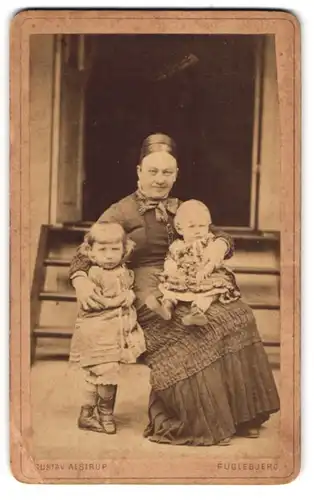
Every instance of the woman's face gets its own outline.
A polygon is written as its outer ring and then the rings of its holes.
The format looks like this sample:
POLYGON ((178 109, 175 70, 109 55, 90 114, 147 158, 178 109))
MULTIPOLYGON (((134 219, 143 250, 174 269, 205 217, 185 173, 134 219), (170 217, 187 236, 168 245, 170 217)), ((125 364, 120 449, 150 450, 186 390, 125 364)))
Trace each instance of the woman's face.
POLYGON ((141 165, 138 166, 137 171, 140 184, 142 190, 146 196, 156 199, 167 197, 173 185, 176 180, 178 171, 176 159, 173 156, 166 152, 155 152, 145 157, 142 161, 141 165))

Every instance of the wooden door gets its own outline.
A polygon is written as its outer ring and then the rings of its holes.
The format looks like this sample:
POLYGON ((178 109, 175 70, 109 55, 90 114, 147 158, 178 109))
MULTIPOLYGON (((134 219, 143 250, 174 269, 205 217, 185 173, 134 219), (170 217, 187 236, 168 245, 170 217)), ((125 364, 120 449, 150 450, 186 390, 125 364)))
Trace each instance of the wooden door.
POLYGON ((85 85, 89 74, 89 54, 86 54, 85 35, 68 35, 57 37, 56 46, 54 112, 53 139, 52 197, 51 210, 51 223, 63 223, 76 222, 82 220, 82 188, 84 180, 84 167, 83 162, 84 140, 85 85))

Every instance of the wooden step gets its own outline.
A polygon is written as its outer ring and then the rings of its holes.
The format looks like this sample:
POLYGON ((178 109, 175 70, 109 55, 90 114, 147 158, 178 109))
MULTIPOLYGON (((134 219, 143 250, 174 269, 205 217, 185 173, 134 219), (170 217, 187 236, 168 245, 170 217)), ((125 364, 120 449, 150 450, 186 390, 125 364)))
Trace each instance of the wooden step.
MULTIPOLYGON (((278 303, 280 295, 280 281, 278 276, 272 275, 262 275, 242 274, 238 274, 236 277, 237 284, 241 292, 244 302, 252 303, 278 303)), ((56 289, 53 285, 50 289, 56 289)))
POLYGON ((279 276, 280 274, 280 270, 276 268, 262 267, 252 267, 246 266, 248 267, 236 267, 232 268, 232 269, 235 274, 241 274, 260 275, 272 275, 279 276))
MULTIPOLYGON (((236 239, 247 240, 256 240, 273 241, 277 242, 280 240, 280 236, 279 232, 274 232, 253 230, 249 228, 235 227, 223 226, 225 227, 220 227, 221 230, 226 232, 236 239)), ((61 224, 57 224, 49 226, 49 230, 59 233, 78 232, 85 233, 96 221, 80 221, 82 222, 65 223, 61 224)))
MULTIPOLYGON (((247 232, 237 232, 230 231, 231 235, 235 237, 235 255, 228 261, 228 265, 239 275, 245 274, 260 275, 264 274, 278 276, 280 275, 280 261, 279 256, 280 244, 277 236, 271 233, 267 234, 247 232)), ((52 226, 49 231, 47 248, 49 252, 45 255, 44 264, 44 268, 68 268, 77 250, 78 246, 82 243, 86 228, 72 226, 70 227, 58 227, 52 226)))
POLYGON ((57 328, 62 327, 71 328, 73 329, 77 316, 79 307, 76 301, 65 302, 67 301, 59 301, 45 300, 40 302, 40 306, 41 304, 40 313, 37 322, 35 326, 49 325, 57 328))
MULTIPOLYGON (((65 327, 57 327, 46 326, 40 327, 35 328, 33 333, 36 338, 53 338, 58 339, 56 338, 64 339, 71 338, 73 334, 73 329, 65 327)), ((267 340, 262 342, 265 347, 276 347, 280 346, 280 340, 267 340)))
MULTIPOLYGON (((277 270, 273 270, 247 269, 240 269, 240 273, 236 273, 237 284, 239 286, 244 302, 254 302, 270 303, 279 301, 280 287, 280 277, 277 270), (264 271, 269 273, 265 275, 264 271)), ((58 265, 54 266, 48 265, 45 269, 45 276, 41 291, 49 292, 52 291, 60 293, 73 293, 73 287, 69 278, 69 267, 64 265, 58 261, 58 265)))
POLYGON ((50 258, 46 258, 44 261, 44 265, 48 267, 48 266, 61 267, 69 267, 71 263, 71 259, 66 259, 50 258))
MULTIPOLYGON (((272 233, 247 230, 232 228, 220 228, 229 234, 234 240, 236 248, 246 248, 252 250, 257 249, 261 250, 274 249, 279 249, 280 243, 280 237, 279 233, 272 233)), ((49 233, 49 244, 48 248, 55 245, 68 242, 80 244, 83 240, 84 236, 91 226, 91 222, 86 225, 63 225, 47 226, 49 233)))
MULTIPOLYGON (((58 331, 61 330, 72 331, 74 327, 78 311, 78 304, 75 302, 42 301, 41 304, 41 312, 36 326, 45 327, 58 331)), ((259 332, 264 342, 278 342, 280 338, 280 310, 259 309, 255 309, 254 314, 259 332)))
MULTIPOLYGON (((280 275, 280 270, 275 268, 263 267, 253 267, 247 266, 245 267, 234 267, 232 270, 237 274, 241 274, 264 275, 276 275, 276 276, 280 275)), ((71 259, 46 258, 44 261, 44 266, 65 267, 69 267, 71 263, 71 259)))
POLYGON ((69 360, 71 341, 71 337, 37 337, 36 340, 36 360, 53 360, 60 359, 69 360))
MULTIPOLYGON (((237 283, 240 289, 244 301, 250 303, 266 303, 266 304, 279 302, 280 286, 280 276, 278 275, 276 270, 270 274, 265 274, 261 271, 260 274, 253 274, 255 270, 248 269, 249 272, 241 272, 236 274, 237 283)), ((73 287, 69 279, 69 268, 66 266, 50 266, 45 267, 46 272, 43 285, 40 291, 47 292, 53 291, 57 293, 68 294, 68 293, 72 294, 74 291, 73 287)), ((256 272, 260 272, 259 268, 256 272)), ((241 269, 240 271, 245 271, 241 269)))
POLYGON ((229 227, 226 226, 219 228, 223 231, 229 234, 232 238, 236 240, 257 241, 265 241, 278 243, 280 240, 280 233, 278 232, 259 231, 253 230, 249 228, 241 228, 229 227))
MULTIPOLYGON (((248 268, 235 269, 237 282, 245 301, 261 302, 271 302, 275 299, 278 300, 280 287, 280 278, 279 271, 275 269, 248 268)), ((69 276, 69 267, 58 261, 57 265, 47 265, 45 268, 46 271, 42 291, 69 292, 74 291, 69 276)))
POLYGON ((42 291, 39 296, 40 300, 54 301, 61 302, 76 302, 76 297, 74 293, 72 292, 60 292, 46 291, 42 291))
POLYGON ((47 326, 45 327, 37 327, 35 328, 33 333, 35 337, 40 338, 71 338, 71 337, 73 333, 73 328, 61 327, 52 327, 47 326))
MULTIPOLYGON (((257 326, 259 332, 264 342, 271 341, 269 342, 275 341, 279 341, 280 337, 280 329, 281 331, 280 323, 281 325, 280 318, 280 310, 265 310, 259 309, 261 310, 255 310, 253 311, 257 326)), ((52 324, 51 322, 46 324, 52 324)))
MULTIPOLYGON (((40 300, 69 302, 76 302, 76 297, 73 292, 62 292, 44 291, 39 294, 40 300)), ((265 303, 261 302, 253 302, 248 305, 253 309, 258 309, 275 310, 280 309, 280 304, 276 302, 265 303)))
POLYGON ((279 347, 280 345, 280 341, 275 341, 276 340, 272 341, 263 341, 263 345, 266 347, 279 347))

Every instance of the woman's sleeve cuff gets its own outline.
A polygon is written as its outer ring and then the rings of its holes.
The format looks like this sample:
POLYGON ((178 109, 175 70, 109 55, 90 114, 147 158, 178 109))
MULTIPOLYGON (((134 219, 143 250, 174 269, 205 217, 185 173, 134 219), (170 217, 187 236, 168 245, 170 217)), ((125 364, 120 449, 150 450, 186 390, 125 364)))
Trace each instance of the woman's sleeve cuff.
POLYGON ((218 236, 214 239, 217 241, 218 240, 222 241, 226 244, 226 248, 227 247, 224 255, 224 259, 226 259, 230 258, 233 254, 234 248, 232 243, 229 238, 227 238, 222 235, 216 235, 218 236))
POLYGON ((72 281, 76 278, 81 277, 85 277, 85 278, 87 277, 87 273, 83 271, 78 271, 74 272, 70 277, 71 282, 72 281))
POLYGON ((227 247, 225 254, 225 259, 232 257, 234 250, 234 246, 232 242, 226 238, 225 238, 222 236, 219 238, 224 241, 226 243, 227 247))

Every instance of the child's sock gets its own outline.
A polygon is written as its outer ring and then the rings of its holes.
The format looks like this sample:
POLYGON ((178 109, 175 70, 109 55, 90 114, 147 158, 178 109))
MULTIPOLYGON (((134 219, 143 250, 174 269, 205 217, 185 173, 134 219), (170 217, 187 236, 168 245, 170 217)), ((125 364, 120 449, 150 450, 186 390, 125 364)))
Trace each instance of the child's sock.
POLYGON ((108 398, 110 399, 115 396, 115 394, 117 389, 117 385, 109 384, 105 385, 98 385, 97 388, 98 395, 103 399, 107 399, 108 398))
POLYGON ((96 406, 97 400, 97 386, 85 380, 83 391, 83 405, 86 406, 96 406))

